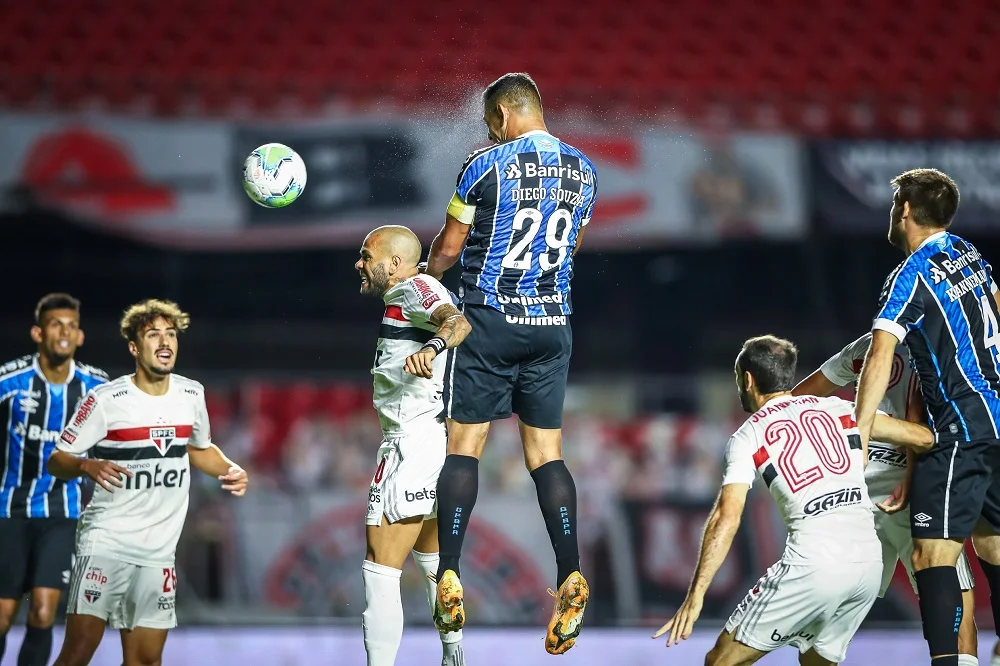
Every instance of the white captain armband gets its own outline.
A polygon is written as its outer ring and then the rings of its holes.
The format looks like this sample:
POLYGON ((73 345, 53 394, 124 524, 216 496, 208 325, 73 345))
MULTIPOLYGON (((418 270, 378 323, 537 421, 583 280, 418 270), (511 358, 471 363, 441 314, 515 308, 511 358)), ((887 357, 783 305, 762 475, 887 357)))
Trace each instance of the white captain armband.
POLYGON ((469 225, 473 224, 476 206, 465 203, 461 198, 456 191, 449 203, 447 210, 448 214, 464 224, 469 225))

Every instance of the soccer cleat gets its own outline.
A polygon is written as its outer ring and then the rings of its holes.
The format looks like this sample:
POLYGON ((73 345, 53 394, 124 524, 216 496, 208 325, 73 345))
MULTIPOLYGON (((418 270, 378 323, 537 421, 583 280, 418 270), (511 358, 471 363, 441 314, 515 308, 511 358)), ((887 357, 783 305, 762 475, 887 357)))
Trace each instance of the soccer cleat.
POLYGON ((437 583, 437 589, 433 617, 435 625, 439 631, 445 633, 458 631, 462 629, 465 621, 463 588, 458 576, 454 571, 449 569, 445 571, 437 583))
POLYGON ((589 598, 589 585, 580 572, 574 571, 560 586, 558 594, 549 589, 548 593, 556 599, 552 617, 549 623, 546 641, 546 650, 550 655, 563 654, 574 646, 576 637, 580 634, 585 608, 589 598))

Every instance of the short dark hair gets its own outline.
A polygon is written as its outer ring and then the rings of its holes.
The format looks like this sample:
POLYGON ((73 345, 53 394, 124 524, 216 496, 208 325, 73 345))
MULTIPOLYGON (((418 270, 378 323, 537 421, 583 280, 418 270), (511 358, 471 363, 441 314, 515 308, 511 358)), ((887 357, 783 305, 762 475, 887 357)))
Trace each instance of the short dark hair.
POLYGON ((34 313, 36 325, 41 325, 43 317, 48 311, 65 309, 80 312, 80 301, 67 293, 56 292, 47 294, 40 299, 37 304, 34 313))
POLYGON ((147 299, 128 308, 123 315, 120 325, 121 334, 126 340, 138 342, 141 335, 152 325, 156 318, 162 317, 166 320, 179 332, 184 332, 190 324, 190 316, 181 310, 177 304, 171 301, 155 299, 147 299))
POLYGON ((760 393, 764 395, 791 390, 794 385, 798 351, 793 342, 771 335, 764 335, 749 339, 745 342, 737 359, 737 369, 750 373, 760 393))
POLYGON ((936 169, 922 168, 907 171, 894 178, 891 183, 895 189, 894 203, 901 206, 903 202, 909 202, 914 221, 919 225, 940 228, 948 228, 957 212, 960 200, 959 190, 955 181, 946 174, 936 169))
POLYGON ((482 95, 484 107, 492 111, 501 102, 510 107, 523 108, 536 108, 541 112, 542 106, 540 94, 537 86, 533 79, 526 73, 508 73, 502 76, 487 86, 482 95))

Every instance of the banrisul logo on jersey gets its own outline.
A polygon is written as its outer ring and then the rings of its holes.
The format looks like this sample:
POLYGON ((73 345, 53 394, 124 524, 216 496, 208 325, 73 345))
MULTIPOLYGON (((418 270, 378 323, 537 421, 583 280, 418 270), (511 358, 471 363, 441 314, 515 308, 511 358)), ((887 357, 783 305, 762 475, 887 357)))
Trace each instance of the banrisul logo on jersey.
POLYGON ((535 178, 556 178, 582 182, 586 185, 593 185, 593 172, 589 169, 578 169, 563 165, 540 165, 533 162, 526 162, 521 165, 514 162, 508 164, 504 172, 505 180, 518 180, 524 178, 530 179, 535 178))

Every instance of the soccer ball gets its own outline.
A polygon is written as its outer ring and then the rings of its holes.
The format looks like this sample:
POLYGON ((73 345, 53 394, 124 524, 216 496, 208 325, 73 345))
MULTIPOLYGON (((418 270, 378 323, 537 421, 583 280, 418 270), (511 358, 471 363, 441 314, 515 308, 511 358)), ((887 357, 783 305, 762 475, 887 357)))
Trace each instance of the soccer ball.
POLYGON ((300 156, 289 147, 278 143, 269 143, 256 148, 246 159, 244 165, 244 188, 251 199, 259 205, 269 208, 277 208, 287 206, 297 199, 304 190, 307 179, 306 167, 300 156))

